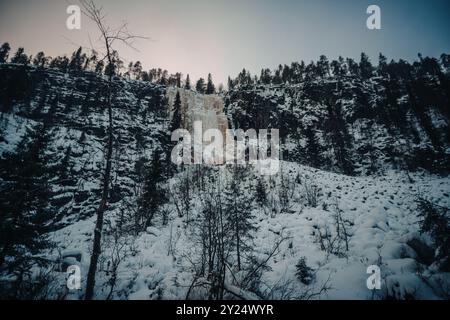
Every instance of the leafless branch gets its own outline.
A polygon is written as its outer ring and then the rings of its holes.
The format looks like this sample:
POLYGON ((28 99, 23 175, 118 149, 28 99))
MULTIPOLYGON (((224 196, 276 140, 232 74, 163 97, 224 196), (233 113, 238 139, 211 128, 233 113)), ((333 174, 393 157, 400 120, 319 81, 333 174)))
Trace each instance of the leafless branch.
POLYGON ((103 38, 107 52, 105 56, 106 57, 112 52, 109 52, 115 42, 119 42, 128 47, 134 50, 140 52, 134 45, 135 40, 141 39, 146 40, 152 40, 145 36, 135 35, 131 33, 128 29, 128 23, 124 22, 117 28, 113 28, 109 27, 106 21, 106 14, 103 13, 103 7, 97 7, 93 0, 79 0, 81 5, 81 12, 93 22, 97 27, 100 32, 100 38, 103 38))

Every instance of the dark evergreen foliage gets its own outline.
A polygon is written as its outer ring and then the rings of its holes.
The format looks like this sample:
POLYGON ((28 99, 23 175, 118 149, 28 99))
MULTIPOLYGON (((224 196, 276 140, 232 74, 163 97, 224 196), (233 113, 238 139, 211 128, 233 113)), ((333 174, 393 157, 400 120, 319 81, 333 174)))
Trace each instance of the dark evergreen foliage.
POLYGON ((172 117, 170 131, 173 132, 178 129, 182 129, 182 118, 181 101, 180 94, 181 93, 177 92, 174 103, 172 111, 173 111, 173 115, 172 117))
POLYGON ((1 161, 0 172, 1 179, 0 210, 2 217, 0 236, 0 268, 5 268, 12 272, 27 265, 29 266, 35 262, 35 255, 48 246, 49 242, 45 234, 50 230, 50 223, 53 214, 49 207, 50 192, 49 185, 49 175, 46 165, 48 160, 45 154, 45 150, 49 139, 45 128, 41 126, 34 130, 30 130, 20 144, 16 153, 7 154, 1 161))
POLYGON ((144 230, 152 224, 152 221, 160 206, 167 201, 167 197, 166 192, 163 188, 162 183, 164 180, 164 168, 162 156, 162 151, 157 149, 153 154, 153 156, 149 166, 145 171, 145 175, 142 193, 139 200, 139 205, 138 214, 136 218, 136 227, 141 230, 144 230))
POLYGON ((419 56, 419 60, 411 63, 402 60, 389 62, 384 55, 380 53, 378 66, 373 66, 366 54, 362 53, 359 63, 350 58, 339 58, 330 62, 325 56, 321 56, 317 63, 312 62, 307 65, 303 62, 280 66, 273 71, 262 69, 259 79, 253 80, 245 69, 235 78, 228 81, 229 91, 225 101, 227 114, 234 128, 246 129, 279 128, 282 143, 296 143, 295 147, 284 150, 284 158, 323 169, 333 170, 348 174, 374 174, 387 166, 410 170, 425 169, 442 175, 450 172, 450 156, 447 152, 450 135, 448 127, 450 111, 450 79, 448 55, 443 54, 440 59, 419 56))
POLYGON ((433 240, 436 249, 435 258, 441 270, 445 272, 450 272, 450 210, 447 208, 438 206, 423 198, 419 198, 417 201, 419 211, 419 215, 422 219, 420 223, 421 225, 421 230, 430 234, 433 240))

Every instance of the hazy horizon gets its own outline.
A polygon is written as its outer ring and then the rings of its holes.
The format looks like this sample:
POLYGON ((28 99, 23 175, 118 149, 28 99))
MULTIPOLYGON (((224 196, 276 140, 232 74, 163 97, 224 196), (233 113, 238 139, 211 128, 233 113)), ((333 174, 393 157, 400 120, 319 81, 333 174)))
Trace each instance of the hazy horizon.
MULTIPOLYGON (((104 7, 109 24, 116 27, 125 19, 129 24, 129 29, 136 34, 151 37, 151 41, 141 40, 135 43, 140 52, 118 46, 125 63, 140 60, 146 70, 159 67, 172 73, 179 72, 190 74, 192 82, 211 73, 216 84, 226 83, 227 76, 235 76, 244 68, 259 76, 261 68, 275 68, 279 65, 304 60, 306 64, 324 54, 331 60, 340 56, 358 59, 361 52, 366 52, 375 64, 380 51, 390 59, 416 60, 419 52, 424 55, 438 57, 442 53, 450 53, 450 2, 439 0, 429 2, 400 0, 394 3, 387 1, 347 0, 338 3, 330 1, 256 0, 238 1, 174 0, 130 1, 125 3, 117 0, 99 0, 95 2, 104 7), (369 4, 377 4, 381 7, 382 30, 367 30, 366 25, 366 10, 369 4)), ((96 31, 84 16, 81 30, 66 30, 65 23, 68 16, 66 9, 69 4, 77 4, 77 1, 37 0, 39 1, 19 0, 12 2, 0 0, 0 41, 10 43, 14 52, 19 46, 24 47, 27 53, 33 55, 42 50, 49 56, 70 55, 78 46, 91 47, 89 38, 96 48, 96 31)))

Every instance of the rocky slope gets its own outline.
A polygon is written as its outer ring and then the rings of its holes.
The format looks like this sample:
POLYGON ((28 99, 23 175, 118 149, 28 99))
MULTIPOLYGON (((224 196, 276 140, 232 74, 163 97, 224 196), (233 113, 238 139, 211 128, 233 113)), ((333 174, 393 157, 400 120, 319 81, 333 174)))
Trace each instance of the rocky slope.
MULTIPOLYGON (((164 159, 149 177, 147 171, 156 150, 170 151, 169 134, 170 117, 177 89, 141 81, 113 79, 114 150, 112 179, 103 240, 103 251, 97 276, 96 299, 206 299, 211 293, 211 276, 205 273, 205 230, 220 212, 238 212, 247 214, 238 222, 248 228, 243 239, 243 265, 238 267, 233 236, 227 239, 227 268, 224 274, 225 298, 270 299, 349 298, 436 299, 449 297, 450 277, 435 258, 438 248, 430 233, 420 233, 418 196, 424 195, 436 206, 449 208, 450 181, 448 177, 448 116, 443 105, 431 100, 419 110, 411 107, 411 95, 400 90, 400 99, 395 98, 407 121, 404 128, 389 120, 394 113, 381 118, 384 85, 375 77, 362 82, 350 77, 338 82, 328 79, 291 84, 240 86, 222 95, 204 95, 181 89, 184 125, 190 129, 194 120, 203 120, 205 128, 279 128, 282 132, 284 159, 279 175, 262 177, 249 166, 242 171, 228 166, 190 166, 176 170, 164 159), (136 223, 145 186, 154 179, 161 179, 146 192, 154 198, 154 188, 164 194, 164 202, 157 207, 151 225, 137 231, 133 227, 136 223), (366 288, 367 268, 370 264, 381 267, 382 289, 375 292, 366 288), (298 275, 299 267, 307 276, 298 275)), ((11 64, 0 64, 0 152, 2 160, 1 191, 9 191, 11 168, 20 169, 23 164, 2 161, 12 154, 21 152, 21 140, 41 124, 48 139, 44 152, 50 194, 47 208, 52 214, 47 235, 53 244, 38 253, 51 263, 39 267, 33 266, 30 279, 44 270, 46 290, 31 297, 78 299, 83 296, 83 290, 67 290, 65 268, 74 263, 82 269, 82 285, 88 267, 104 160, 107 119, 105 104, 106 78, 92 72, 66 73, 58 70, 11 64)), ((1 283, 10 283, 16 273, 1 273, 1 283)), ((233 229, 227 225, 222 234, 233 229)))

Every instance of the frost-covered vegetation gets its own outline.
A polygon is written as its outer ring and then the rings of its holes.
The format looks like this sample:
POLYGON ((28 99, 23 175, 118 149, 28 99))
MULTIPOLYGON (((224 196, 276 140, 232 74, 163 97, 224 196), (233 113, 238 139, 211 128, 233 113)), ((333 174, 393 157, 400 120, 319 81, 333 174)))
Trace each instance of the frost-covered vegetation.
POLYGON ((450 91, 449 56, 443 55, 441 60, 423 58, 412 64, 403 61, 388 63, 381 56, 379 65, 375 68, 364 55, 359 63, 342 59, 330 62, 324 57, 309 66, 298 62, 272 71, 265 70, 255 79, 246 70, 229 83, 229 91, 216 93, 210 76, 208 84, 198 83, 195 90, 177 74, 173 76, 156 70, 144 72, 137 62, 108 81, 101 63, 77 50, 70 59, 62 57, 48 59, 42 54, 32 60, 21 51, 6 64, 5 45, 0 51, 0 215, 0 299, 82 299, 91 255, 97 209, 101 198, 108 125, 107 92, 112 84, 113 145, 112 168, 94 299, 446 299, 450 298, 449 240, 450 228, 449 129, 450 91), (208 119, 208 126, 250 129, 279 128, 284 156, 280 172, 273 176, 262 176, 250 166, 174 166, 169 160, 171 150, 170 129, 182 126, 189 128, 194 119, 208 119), (78 265, 82 273, 82 290, 69 290, 66 285, 66 270, 69 265, 78 265), (370 264, 381 267, 381 290, 369 290, 366 284, 370 264))

